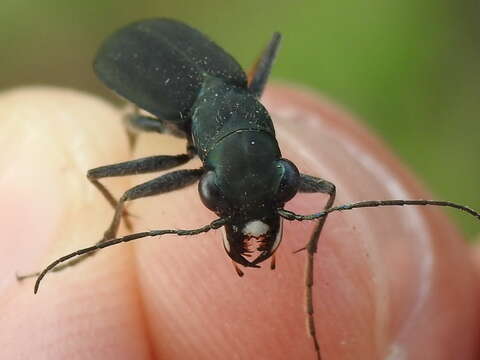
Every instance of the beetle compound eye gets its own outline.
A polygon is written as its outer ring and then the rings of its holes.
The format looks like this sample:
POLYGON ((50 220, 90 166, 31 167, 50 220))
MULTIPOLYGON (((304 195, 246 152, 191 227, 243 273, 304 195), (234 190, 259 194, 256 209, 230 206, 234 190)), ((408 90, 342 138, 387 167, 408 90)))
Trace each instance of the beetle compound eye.
POLYGON ((203 175, 199 182, 198 188, 200 197, 203 204, 209 209, 213 211, 217 212, 225 208, 225 201, 216 183, 216 175, 214 171, 209 171, 203 175))
POLYGON ((290 161, 286 159, 279 159, 277 166, 281 169, 282 173, 276 196, 277 201, 284 203, 288 201, 293 198, 296 194, 299 188, 300 180, 300 175, 298 170, 296 166, 290 161))

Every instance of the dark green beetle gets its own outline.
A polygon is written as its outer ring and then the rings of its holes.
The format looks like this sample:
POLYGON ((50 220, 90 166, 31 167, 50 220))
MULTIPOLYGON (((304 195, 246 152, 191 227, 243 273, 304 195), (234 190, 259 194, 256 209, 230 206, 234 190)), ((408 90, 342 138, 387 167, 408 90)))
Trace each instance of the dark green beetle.
MULTIPOLYGON (((272 121, 267 111, 258 100, 265 86, 280 42, 280 34, 276 33, 257 62, 249 79, 235 60, 200 32, 178 21, 166 19, 151 19, 137 22, 120 29, 107 39, 97 54, 94 65, 95 72, 104 83, 118 94, 150 113, 153 117, 134 114, 128 118, 129 125, 136 129, 180 136, 187 140, 187 153, 174 156, 154 156, 101 167, 90 170, 87 176, 116 210, 112 221, 103 238, 96 245, 73 252, 56 260, 40 273, 18 276, 18 280, 37 275, 35 293, 47 272, 59 270, 78 263, 101 248, 146 237, 170 234, 188 236, 223 227, 225 232, 224 247, 233 261, 246 267, 256 267, 274 254, 282 238, 282 220, 318 220, 315 230, 303 250, 307 250, 306 299, 308 329, 314 343, 317 359, 322 358, 315 330, 312 295, 313 277, 313 261, 321 231, 329 213, 363 207, 417 205, 449 206, 467 212, 480 219, 480 214, 464 206, 449 202, 422 200, 397 200, 369 201, 332 207, 335 197, 335 186, 329 181, 300 173, 294 164, 281 156, 272 121), (188 230, 153 230, 116 238, 126 201, 173 191, 198 182, 199 195, 204 205, 220 218, 198 229, 188 230), (203 165, 198 169, 173 171, 130 189, 117 201, 98 180, 105 177, 122 176, 166 170, 183 164, 198 155, 203 165), (324 211, 310 215, 298 215, 283 208, 285 203, 295 196, 297 192, 324 193, 329 196, 324 211)), ((244 274, 235 266, 239 276, 244 274)))
MULTIPOLYGON (((294 164, 282 158, 275 136, 274 126, 267 111, 259 101, 280 41, 280 35, 276 33, 260 60, 250 82, 239 64, 219 47, 198 31, 178 21, 163 19, 153 19, 138 22, 123 28, 108 38, 97 54, 94 69, 100 79, 119 94, 156 117, 133 116, 129 119, 133 127, 161 132, 170 131, 187 139, 187 152, 174 165, 171 158, 161 157, 161 161, 146 163, 136 160, 137 167, 130 168, 135 172, 159 171, 182 163, 197 154, 204 166, 200 169, 175 172, 135 188, 135 194, 125 196, 124 201, 177 189, 199 180, 199 191, 203 204, 222 218, 229 218, 225 225, 225 248, 233 261, 247 267, 253 267, 272 256, 281 241, 282 225, 277 209, 294 196, 301 187, 302 179, 294 164), (254 251, 256 256, 247 260, 254 251)), ((119 175, 116 171, 103 168, 89 171, 90 179, 119 175)), ((114 238, 118 227, 116 221, 107 238, 114 238)), ((116 204, 119 213, 123 210, 116 204)))

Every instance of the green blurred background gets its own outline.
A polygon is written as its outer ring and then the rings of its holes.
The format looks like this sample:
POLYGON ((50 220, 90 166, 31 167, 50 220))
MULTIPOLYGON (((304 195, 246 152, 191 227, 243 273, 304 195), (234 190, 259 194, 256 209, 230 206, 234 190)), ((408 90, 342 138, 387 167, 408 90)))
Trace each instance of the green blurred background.
MULTIPOLYGON (((115 29, 131 21, 147 17, 172 17, 186 22, 208 34, 237 58, 245 68, 249 66, 276 29, 284 33, 284 41, 273 74, 274 78, 305 84, 322 92, 358 115, 379 133, 432 190, 436 198, 454 201, 480 208, 478 185, 480 176, 480 120, 480 58, 479 23, 480 4, 479 0, 455 0, 339 1, 327 0, 296 1, 268 0, 222 1, 218 0, 164 1, 85 0, 81 1, 40 0, 0 0, 0 89, 29 84, 54 84, 110 95, 95 78, 91 69, 91 61, 100 42, 115 29)), ((470 238, 478 233, 479 224, 464 215, 451 213, 470 238)))

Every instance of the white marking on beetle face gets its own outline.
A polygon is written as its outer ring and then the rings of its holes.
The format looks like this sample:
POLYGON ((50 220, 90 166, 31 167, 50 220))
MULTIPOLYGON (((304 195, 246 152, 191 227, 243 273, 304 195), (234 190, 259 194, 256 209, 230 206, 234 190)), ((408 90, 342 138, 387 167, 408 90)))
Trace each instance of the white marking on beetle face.
POLYGON ((255 220, 248 222, 244 227, 242 231, 242 232, 245 236, 249 236, 258 237, 265 234, 269 231, 269 226, 263 222, 259 220, 255 220))

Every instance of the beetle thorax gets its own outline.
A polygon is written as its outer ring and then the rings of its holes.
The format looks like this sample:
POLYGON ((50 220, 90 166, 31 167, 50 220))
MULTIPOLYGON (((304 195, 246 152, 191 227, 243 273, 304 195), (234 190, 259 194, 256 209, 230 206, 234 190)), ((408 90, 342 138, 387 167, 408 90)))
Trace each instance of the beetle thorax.
POLYGON ((212 153, 208 160, 215 164, 214 168, 217 176, 217 184, 223 191, 225 197, 230 203, 235 203, 237 208, 247 211, 256 212, 255 208, 269 206, 278 186, 278 170, 276 164, 279 157, 276 141, 272 143, 270 134, 256 131, 239 131, 223 139, 212 153))

